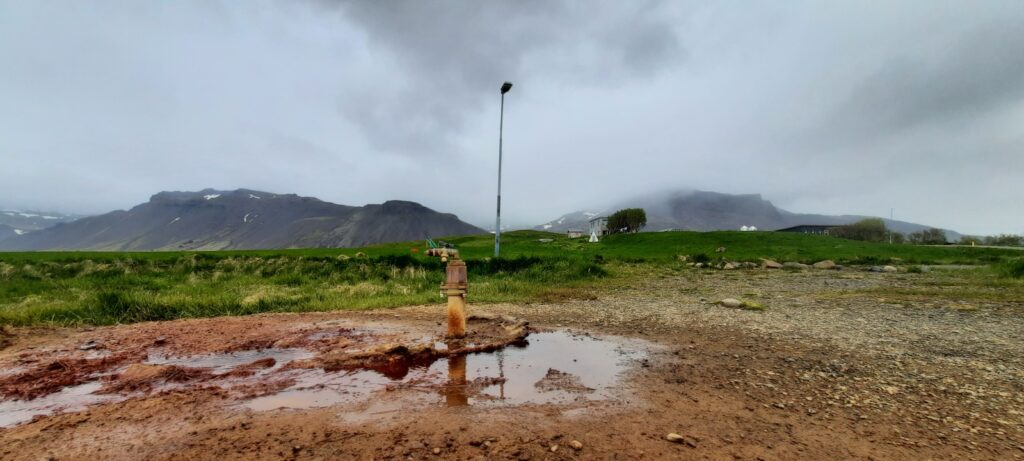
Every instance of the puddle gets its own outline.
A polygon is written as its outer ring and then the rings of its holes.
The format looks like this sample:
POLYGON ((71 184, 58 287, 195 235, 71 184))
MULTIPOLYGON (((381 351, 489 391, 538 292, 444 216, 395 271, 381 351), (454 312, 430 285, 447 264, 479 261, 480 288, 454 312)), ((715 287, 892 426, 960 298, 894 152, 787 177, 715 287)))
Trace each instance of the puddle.
POLYGON ((28 421, 38 415, 48 415, 64 411, 79 411, 91 405, 122 400, 124 398, 114 395, 94 395, 93 393, 101 388, 102 384, 98 380, 75 386, 67 387, 58 392, 31 400, 10 400, 0 401, 0 427, 8 427, 28 421))
MULTIPOLYGON (((645 357, 648 344, 641 341, 618 339, 602 339, 560 331, 531 334, 526 340, 493 352, 482 352, 448 357, 432 355, 417 359, 390 359, 379 366, 341 370, 314 368, 288 369, 288 362, 315 357, 315 352, 296 348, 251 350, 191 356, 168 356, 158 349, 151 351, 143 364, 170 365, 192 369, 210 369, 215 380, 204 381, 229 388, 240 383, 265 383, 269 380, 292 380, 294 384, 276 393, 243 401, 240 407, 258 411, 312 408, 345 405, 353 407, 342 416, 348 418, 381 419, 410 406, 427 405, 465 406, 470 405, 516 405, 601 400, 614 397, 622 374, 634 361, 645 357), (234 376, 227 373, 241 366, 253 374, 234 376), (260 361, 265 366, 243 367, 260 361)), ((132 364, 91 375, 88 382, 31 400, 0 400, 0 428, 31 421, 34 416, 81 410, 92 405, 121 401, 129 395, 139 395, 135 387, 127 387, 128 391, 109 394, 94 394, 104 386, 99 377, 126 372, 132 364)), ((125 380, 139 379, 141 383, 158 382, 160 390, 189 387, 193 382, 180 376, 181 371, 138 368, 138 377, 125 380)), ((436 343, 436 350, 463 349, 473 344, 436 343)), ((153 392, 156 388, 143 387, 141 392, 153 392)), ((428 345, 434 339, 422 338, 428 345)))
MULTIPOLYGON (((364 370, 343 372, 305 371, 296 384, 278 393, 256 398, 242 404, 244 408, 260 411, 279 409, 304 409, 365 402, 384 393, 393 392, 397 400, 417 399, 452 406, 483 405, 517 405, 529 403, 558 403, 607 399, 612 397, 623 372, 628 369, 633 361, 646 355, 639 341, 606 340, 559 331, 532 334, 521 344, 488 353, 479 353, 443 358, 427 363, 408 363, 400 374, 364 370)), ((374 399, 368 411, 380 405, 380 399, 374 399)))
POLYGON ((284 408, 299 409, 324 407, 347 403, 353 403, 367 399, 372 392, 385 389, 393 381, 380 373, 369 371, 345 372, 326 372, 322 370, 309 370, 298 373, 296 384, 283 391, 250 400, 242 406, 258 411, 263 411, 284 408))
MULTIPOLYGON (((117 394, 93 394, 104 386, 97 378, 114 375, 124 371, 127 367, 120 367, 101 373, 96 373, 90 376, 91 381, 79 385, 67 387, 57 392, 29 400, 0 400, 0 427, 8 427, 29 421, 36 415, 47 415, 67 411, 78 411, 92 405, 125 400, 125 396, 117 394)), ((165 356, 158 353, 151 353, 144 363, 158 365, 175 365, 188 368, 209 368, 216 374, 229 372, 239 366, 262 360, 273 359, 273 366, 253 368, 253 375, 257 378, 280 368, 294 360, 312 357, 313 353, 303 349, 263 349, 217 354, 212 354, 182 357, 165 356)), ((162 389, 173 389, 187 387, 188 382, 177 383, 168 382, 160 384, 162 389)))
POLYGON ((249 364, 256 361, 270 359, 274 359, 274 365, 261 370, 258 374, 266 373, 277 369, 294 360, 310 358, 315 354, 305 349, 281 349, 269 348, 260 350, 248 350, 235 352, 189 356, 170 356, 157 353, 150 353, 145 363, 159 365, 174 365, 191 368, 209 368, 213 373, 218 374, 228 372, 238 366, 249 364))

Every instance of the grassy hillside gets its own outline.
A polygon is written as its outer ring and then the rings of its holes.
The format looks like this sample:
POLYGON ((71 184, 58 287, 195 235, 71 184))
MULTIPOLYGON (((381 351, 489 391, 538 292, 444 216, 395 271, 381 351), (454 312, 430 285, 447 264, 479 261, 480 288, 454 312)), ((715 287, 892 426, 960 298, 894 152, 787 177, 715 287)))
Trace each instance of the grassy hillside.
MULTIPOLYGON (((0 324, 24 325, 47 324, 105 324, 264 312, 378 308, 413 304, 442 303, 437 290, 444 272, 441 261, 424 256, 424 242, 410 242, 355 249, 314 249, 204 252, 66 252, 0 253, 0 324)), ((701 254, 733 261, 756 261, 761 258, 807 262, 829 259, 848 264, 872 264, 895 261, 905 264, 996 264, 1018 274, 1021 251, 1003 249, 872 244, 804 234, 731 232, 669 232, 611 236, 595 244, 544 232, 520 231, 503 234, 502 258, 493 260, 493 236, 485 235, 449 239, 469 262, 471 302, 524 301, 588 298, 600 278, 628 277, 629 267, 684 269, 676 256, 701 254), (714 251, 725 246, 724 254, 714 251)))
MULTIPOLYGON (((986 264, 1008 260, 1024 256, 1020 250, 976 247, 893 245, 847 240, 808 234, 768 232, 660 232, 609 236, 597 243, 588 243, 586 238, 567 239, 564 235, 538 231, 515 231, 502 234, 502 258, 530 257, 591 258, 598 255, 605 259, 631 261, 655 261, 672 259, 679 255, 704 254, 736 261, 757 261, 761 258, 809 263, 825 259, 851 264, 869 264, 891 261, 894 257, 906 263, 935 264, 986 264), (727 248, 724 254, 714 253, 719 246, 727 248), (553 242, 540 242, 550 238, 553 242)), ((14 263, 33 261, 74 261, 84 259, 103 261, 128 259, 151 260, 174 260, 185 254, 201 254, 216 258, 239 257, 335 257, 342 254, 352 256, 361 251, 370 257, 408 255, 418 259, 428 259, 421 254, 425 246, 423 240, 370 246, 356 249, 320 248, 308 249, 220 251, 214 252, 42 252, 0 253, 0 262, 14 263)), ((459 248, 464 259, 481 259, 493 256, 493 234, 444 239, 459 248)))

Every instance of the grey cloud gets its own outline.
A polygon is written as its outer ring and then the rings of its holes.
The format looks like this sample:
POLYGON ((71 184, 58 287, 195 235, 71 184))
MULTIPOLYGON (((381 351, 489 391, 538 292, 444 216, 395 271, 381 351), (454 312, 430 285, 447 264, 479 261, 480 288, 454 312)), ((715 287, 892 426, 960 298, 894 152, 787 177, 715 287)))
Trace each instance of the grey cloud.
POLYGON ((854 143, 865 140, 877 143, 878 137, 901 133, 930 125, 953 130, 981 121, 988 115, 1021 102, 1024 96, 1024 29, 1021 25, 1024 15, 1018 14, 988 23, 969 32, 951 45, 923 56, 907 53, 889 60, 852 90, 846 102, 838 107, 825 132, 854 143))
POLYGON ((791 211, 833 214, 885 214, 894 206, 899 218, 975 233, 1024 231, 1019 182, 1024 173, 1024 6, 1020 1, 935 2, 723 2, 535 0, 513 1, 184 0, 156 3, 114 0, 100 4, 0 0, 0 202, 5 207, 92 213, 130 207, 159 191, 246 188, 310 195, 352 206, 394 199, 415 200, 485 226, 493 222, 498 120, 498 86, 506 79, 517 84, 506 105, 503 222, 532 226, 578 208, 604 208, 652 190, 692 188, 730 193, 758 193, 791 211))
POLYGON ((357 89, 346 93, 338 104, 340 112, 364 130, 377 147, 404 154, 434 154, 452 151, 451 138, 464 130, 464 121, 494 96, 501 82, 509 79, 521 85, 539 79, 532 69, 545 69, 543 78, 572 80, 575 84, 594 85, 620 81, 631 76, 654 74, 679 62, 683 49, 675 32, 674 15, 666 13, 667 6, 659 1, 641 2, 639 9, 621 2, 547 1, 499 2, 424 2, 409 0, 401 2, 346 1, 327 5, 337 7, 367 34, 371 43, 381 44, 395 56, 396 71, 404 76, 404 85, 357 89), (531 71, 524 70, 525 62, 530 62, 531 71))

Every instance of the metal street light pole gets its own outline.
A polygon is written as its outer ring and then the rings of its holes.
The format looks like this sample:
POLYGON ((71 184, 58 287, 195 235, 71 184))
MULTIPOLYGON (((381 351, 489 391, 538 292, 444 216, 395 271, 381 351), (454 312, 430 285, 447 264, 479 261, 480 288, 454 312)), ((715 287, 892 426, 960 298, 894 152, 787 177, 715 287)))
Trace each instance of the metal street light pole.
POLYGON ((495 258, 499 257, 500 251, 500 236, 501 232, 500 225, 501 199, 501 181, 502 159, 503 116, 504 96, 512 87, 512 83, 508 82, 504 82, 500 89, 501 93, 500 119, 499 126, 499 154, 498 177, 497 206, 495 237, 495 249, 494 254, 495 258))

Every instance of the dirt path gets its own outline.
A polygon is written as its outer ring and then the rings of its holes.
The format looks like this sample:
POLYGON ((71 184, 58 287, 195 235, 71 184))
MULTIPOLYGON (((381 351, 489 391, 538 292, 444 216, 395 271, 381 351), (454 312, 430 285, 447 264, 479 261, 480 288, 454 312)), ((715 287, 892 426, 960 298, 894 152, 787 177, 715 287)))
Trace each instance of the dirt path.
POLYGON ((0 459, 13 459, 485 459, 1024 459, 1024 305, 1019 302, 969 303, 951 294, 927 306, 906 306, 878 294, 878 288, 924 285, 933 281, 928 274, 869 274, 827 271, 787 272, 670 272, 600 294, 599 300, 556 304, 473 306, 473 311, 530 320, 532 344, 454 358, 448 355, 454 348, 503 343, 519 334, 517 320, 499 318, 473 323, 478 339, 459 345, 440 344, 441 306, 426 306, 362 313, 286 314, 164 322, 96 329, 18 330, 8 347, 0 351, 0 389, 8 400, 12 394, 54 399, 62 388, 93 384, 106 402, 0 429, 0 459), (711 303, 726 296, 758 301, 765 311, 727 309, 711 303), (283 402, 309 408, 272 410, 283 402), (678 443, 665 440, 668 432, 683 436, 678 443))

